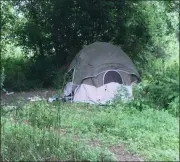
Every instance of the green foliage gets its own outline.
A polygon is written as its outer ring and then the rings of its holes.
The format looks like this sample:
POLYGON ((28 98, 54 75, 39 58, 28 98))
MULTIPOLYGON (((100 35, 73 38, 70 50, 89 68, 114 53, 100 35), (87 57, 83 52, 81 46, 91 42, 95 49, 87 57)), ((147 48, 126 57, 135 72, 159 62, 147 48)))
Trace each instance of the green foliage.
MULTIPOLYGON (((71 0, 63 1, 56 0, 52 1, 46 0, 42 1, 30 0, 15 0, 11 1, 4 1, 2 5, 2 27, 3 31, 2 36, 2 54, 4 59, 10 56, 16 56, 18 52, 10 49, 10 48, 7 44, 20 46, 23 50, 21 51, 23 56, 27 56, 31 53, 30 63, 22 66, 31 66, 27 71, 22 70, 21 76, 23 82, 27 82, 25 80, 31 81, 33 83, 23 83, 24 85, 18 87, 24 90, 24 87, 45 86, 54 84, 58 85, 57 81, 61 81, 61 74, 57 74, 57 69, 70 62, 72 59, 82 47, 84 45, 92 43, 96 41, 104 41, 113 43, 121 46, 133 60, 137 66, 142 76, 147 73, 152 73, 150 71, 151 64, 148 63, 157 58, 166 58, 170 55, 174 55, 178 56, 178 44, 175 40, 175 36, 178 30, 178 13, 175 6, 177 4, 173 2, 166 3, 162 1, 156 2, 136 1, 138 2, 130 1, 129 2, 123 1, 82 1, 76 0, 72 2, 71 0)), ((17 79, 17 74, 13 74, 13 80, 17 79)), ((9 80, 7 85, 12 85, 9 80)))
POLYGON ((169 104, 167 110, 168 108, 169 113, 173 114, 174 116, 178 116, 179 114, 179 96, 171 100, 171 102, 169 104))
POLYGON ((12 2, 2 1, 1 4, 1 14, 2 12, 1 17, 0 27, 1 33, 1 42, 0 46, 1 52, 1 58, 6 50, 5 46, 10 43, 12 31, 13 29, 13 22, 15 19, 15 15, 13 14, 12 7, 12 2))
POLYGON ((81 161, 85 160, 89 161, 110 160, 115 160, 111 153, 107 151, 100 148, 92 148, 81 141, 78 142, 74 141, 72 136, 63 137, 59 134, 52 131, 45 130, 41 130, 30 125, 25 124, 21 123, 12 123, 12 121, 6 121, 3 126, 2 138, 3 154, 4 159, 7 159, 13 161, 27 161, 32 160, 36 161, 53 160, 64 160, 81 161), (101 159, 101 156, 104 156, 104 159, 101 159))
POLYGON ((2 60, 4 67, 6 67, 6 79, 4 83, 4 86, 8 88, 7 89, 18 91, 27 90, 35 88, 50 87, 48 86, 52 85, 52 80, 54 80, 54 75, 55 77, 56 70, 52 63, 48 60, 44 61, 45 60, 40 59, 35 62, 32 61, 34 60, 29 60, 21 58, 7 58, 9 59, 2 60))
POLYGON ((178 79, 178 66, 177 64, 174 66, 168 67, 164 73, 159 71, 155 73, 154 78, 155 81, 153 83, 152 80, 150 84, 147 88, 147 92, 150 94, 151 94, 153 101, 156 101, 156 103, 164 108, 166 108, 170 102, 174 99, 179 96, 179 91, 178 84, 179 86, 178 79))
POLYGON ((48 87, 48 86, 52 85, 55 75, 57 71, 55 65, 53 64, 51 59, 43 57, 41 58, 35 58, 31 56, 30 58, 23 56, 24 53, 21 48, 16 48, 13 44, 7 46, 6 55, 2 57, 1 61, 1 65, 5 68, 6 80, 4 80, 4 85, 6 89, 17 91, 28 90, 34 88, 48 87))
POLYGON ((15 90, 19 90, 26 89, 26 85, 28 81, 25 77, 25 73, 24 75, 25 69, 24 64, 24 60, 20 59, 9 58, 6 60, 2 60, 2 63, 5 68, 6 66, 6 79, 3 86, 8 87, 8 89, 15 90))
POLYGON ((28 90, 31 88, 47 86, 53 85, 57 88, 62 88, 64 72, 57 70, 66 63, 69 63, 82 46, 97 41, 102 41, 111 42, 121 46, 126 53, 131 57, 137 66, 142 76, 142 83, 135 87, 133 101, 125 104, 117 100, 112 106, 105 107, 82 104, 58 103, 58 105, 41 102, 33 104, 28 104, 17 111, 7 112, 2 109, 2 154, 5 160, 17 161, 26 160, 44 160, 49 158, 52 160, 85 160, 94 161, 115 160, 109 151, 105 151, 105 147, 99 148, 89 147, 86 142, 92 138, 96 138, 108 147, 112 144, 122 144, 122 142, 132 151, 138 153, 148 160, 177 161, 178 157, 178 125, 176 117, 179 113, 178 107, 179 103, 179 85, 178 80, 179 70, 178 65, 172 61, 178 59, 178 43, 175 37, 178 31, 178 7, 179 2, 173 1, 108 1, 104 0, 100 1, 92 1, 68 0, 64 1, 54 0, 15 0, 1 2, 1 46, 0 44, 2 58, 1 63, 3 68, 1 68, 1 88, 3 87, 15 90, 28 90), (73 137, 78 135, 82 140, 80 143, 74 141, 73 137), (16 46, 21 47, 22 50, 17 50, 16 46), (101 158, 105 155, 105 159, 101 158))
POLYGON ((58 71, 55 76, 53 82, 53 87, 54 87, 58 89, 63 89, 66 83, 67 83, 65 79, 65 72, 61 71, 58 71))
POLYGON ((158 109, 163 109, 168 110, 174 115, 178 116, 179 112, 178 111, 178 103, 177 101, 179 97, 179 85, 178 78, 179 74, 178 69, 179 69, 178 64, 174 64, 166 68, 163 63, 161 63, 158 59, 157 63, 159 64, 155 65, 154 63, 151 69, 151 75, 149 75, 145 76, 144 81, 137 86, 134 90, 134 94, 135 100, 132 104, 140 110, 153 107, 153 108, 158 109))
POLYGON ((39 84, 43 87, 47 87, 51 85, 52 85, 52 83, 54 79, 55 75, 57 71, 56 67, 53 63, 52 59, 50 58, 43 57, 39 57, 35 59, 33 58, 32 57, 29 61, 29 68, 27 76, 30 80, 34 80, 39 79, 39 84))
MULTIPOLYGON (((55 57, 55 64, 62 66, 68 60, 71 49, 76 47, 78 50, 85 44, 89 44, 95 41, 111 41, 118 45, 120 44, 130 56, 141 61, 148 61, 149 56, 143 54, 142 51, 147 49, 147 44, 153 50, 160 49, 165 47, 163 38, 167 35, 178 32, 178 13, 167 5, 162 1, 157 2, 135 1, 128 2, 124 1, 81 1, 77 0, 72 3, 70 0, 66 1, 60 1, 56 0, 52 1, 47 0, 41 1, 29 0, 25 2, 21 0, 16 0, 15 3, 18 7, 18 12, 23 13, 26 20, 22 25, 18 27, 16 34, 20 44, 24 47, 32 49, 36 55, 42 55, 46 56, 49 55, 55 57)), ((155 52, 150 54, 155 57, 162 55, 155 52)), ((163 55, 168 54, 163 52, 163 55)))
POLYGON ((166 111, 154 110, 152 108, 142 109, 142 111, 137 110, 136 107, 131 107, 127 104, 118 103, 113 107, 105 107, 83 104, 60 103, 54 104, 49 104, 45 102, 38 102, 36 103, 30 103, 18 110, 2 114, 2 154, 5 159, 10 160, 44 160, 44 159, 52 156, 56 159, 67 160, 72 156, 72 160, 89 160, 94 161, 101 160, 100 154, 107 155, 105 160, 115 160, 112 153, 111 154, 108 150, 110 146, 115 145, 115 146, 124 144, 130 151, 140 154, 145 160, 152 161, 176 161, 178 158, 178 120, 166 111), (90 146, 87 144, 94 139, 100 142, 100 147, 90 146), (78 137, 79 140, 75 141, 74 137, 78 137))

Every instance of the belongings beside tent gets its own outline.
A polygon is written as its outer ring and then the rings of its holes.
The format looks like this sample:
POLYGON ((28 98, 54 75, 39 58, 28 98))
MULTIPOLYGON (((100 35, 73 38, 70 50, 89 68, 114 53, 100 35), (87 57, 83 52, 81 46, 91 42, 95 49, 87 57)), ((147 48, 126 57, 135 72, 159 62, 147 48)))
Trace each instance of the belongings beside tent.
POLYGON ((38 96, 33 96, 35 97, 28 97, 27 100, 35 102, 33 101, 40 101, 45 100, 45 99, 38 96))
POLYGON ((132 98, 132 84, 140 82, 140 76, 135 66, 129 57, 123 52, 121 48, 106 42, 96 42, 83 48, 72 61, 69 67, 67 74, 73 71, 73 75, 70 82, 68 82, 64 89, 64 98, 68 100, 69 97, 72 102, 82 102, 100 104, 104 104, 109 101, 112 101, 115 97, 123 88, 126 89, 129 97, 125 97, 125 94, 123 99, 132 98))
POLYGON ((54 101, 58 101, 60 98, 59 99, 58 95, 55 95, 51 97, 48 99, 48 103, 49 101, 50 103, 54 101))
POLYGON ((6 95, 10 95, 14 94, 14 92, 7 92, 6 95))
POLYGON ((49 103, 50 101, 50 103, 57 100, 57 98, 50 97, 48 100, 49 103))

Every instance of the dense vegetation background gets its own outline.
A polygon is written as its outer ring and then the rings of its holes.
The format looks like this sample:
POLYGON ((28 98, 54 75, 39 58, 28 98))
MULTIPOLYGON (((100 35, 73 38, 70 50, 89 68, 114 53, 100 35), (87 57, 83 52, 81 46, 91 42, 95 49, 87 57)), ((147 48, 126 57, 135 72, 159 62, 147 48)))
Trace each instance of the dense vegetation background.
POLYGON ((1 83, 7 89, 18 91, 21 90, 28 90, 33 88, 50 87, 60 88, 62 84, 63 66, 69 64, 72 59, 83 46, 98 41, 112 42, 113 44, 120 45, 125 52, 133 59, 141 75, 143 80, 148 82, 146 89, 146 95, 151 98, 164 107, 167 107, 171 101, 177 100, 178 92, 178 42, 179 36, 178 25, 178 1, 155 1, 151 2, 141 1, 136 2, 132 1, 102 1, 90 0, 92 1, 70 0, 63 1, 53 0, 46 0, 42 1, 30 0, 14 0, 12 1, 2 1, 1 6, 2 17, 1 22, 1 62, 2 72, 1 83))
POLYGON ((1 1, 1 20, 0 24, 1 30, 1 89, 17 91, 31 90, 37 88, 44 88, 51 87, 60 89, 62 86, 63 76, 65 68, 81 48, 85 45, 98 41, 112 42, 113 44, 121 46, 124 51, 130 56, 137 67, 142 77, 142 81, 135 90, 135 100, 130 105, 140 111, 146 110, 150 108, 166 111, 175 117, 179 116, 178 115, 179 87, 178 81, 179 73, 179 60, 178 56, 179 52, 179 1, 124 1, 90 0, 86 1, 80 0, 10 0, 8 1, 1 1))

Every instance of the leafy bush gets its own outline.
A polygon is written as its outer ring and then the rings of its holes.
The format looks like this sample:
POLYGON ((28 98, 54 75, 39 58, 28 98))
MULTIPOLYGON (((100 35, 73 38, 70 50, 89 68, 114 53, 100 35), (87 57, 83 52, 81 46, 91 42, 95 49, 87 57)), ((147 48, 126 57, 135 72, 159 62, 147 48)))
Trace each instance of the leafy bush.
POLYGON ((169 113, 174 114, 172 115, 178 116, 179 112, 179 96, 175 98, 169 103, 168 108, 169 113))
POLYGON ((136 107, 141 110, 146 108, 150 108, 152 107, 156 109, 162 109, 169 110, 172 114, 177 115, 178 115, 178 103, 179 93, 178 72, 178 64, 175 64, 170 66, 166 68, 162 68, 162 66, 160 66, 161 62, 159 62, 158 66, 153 65, 151 75, 150 74, 145 77, 147 78, 144 78, 143 82, 136 86, 134 90, 134 94, 135 100, 130 104, 133 104, 133 107, 136 107))
POLYGON ((25 75, 25 70, 26 70, 24 65, 25 63, 23 59, 15 58, 9 58, 2 60, 2 63, 5 68, 6 72, 6 79, 4 83, 5 88, 13 90, 19 90, 26 89, 27 83, 28 82, 25 75))
MULTIPOLYGON (((56 70, 54 65, 51 61, 51 60, 47 58, 41 59, 40 58, 35 60, 33 58, 29 59, 25 59, 24 57, 9 57, 7 58, 2 59, 2 64, 5 68, 6 76, 6 80, 1 80, 5 82, 4 83, 5 88, 12 90, 18 91, 27 90, 35 88, 39 88, 51 86, 56 75, 56 70)), ((1 75, 3 75, 2 72, 1 75)))
POLYGON ((33 81, 34 80, 38 80, 40 86, 43 87, 47 87, 52 85, 54 78, 56 74, 56 70, 57 71, 54 63, 53 63, 51 58, 49 57, 34 57, 36 58, 31 58, 29 61, 29 69, 27 75, 27 77, 28 79, 33 81))
POLYGON ((65 87, 65 81, 66 83, 65 76, 65 71, 58 71, 58 73, 57 71, 53 81, 53 87, 57 88, 58 89, 62 89, 63 87, 64 85, 65 87))

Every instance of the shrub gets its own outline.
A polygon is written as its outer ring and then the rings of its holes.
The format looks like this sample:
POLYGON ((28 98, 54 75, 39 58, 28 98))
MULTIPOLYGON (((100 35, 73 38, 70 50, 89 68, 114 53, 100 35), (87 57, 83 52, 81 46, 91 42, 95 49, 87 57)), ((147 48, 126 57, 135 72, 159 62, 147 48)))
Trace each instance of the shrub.
POLYGON ((163 69, 158 69, 159 66, 160 68, 160 61, 158 67, 153 67, 151 73, 155 75, 148 75, 142 80, 144 81, 134 88, 134 95, 135 99, 132 103, 134 108, 135 107, 141 110, 143 109, 152 107, 156 109, 162 109, 167 110, 174 115, 178 115, 178 100, 179 96, 178 79, 178 66, 179 65, 175 64, 163 69))
POLYGON ((1 73, 2 77, 1 82, 2 80, 4 84, 3 84, 7 89, 17 91, 28 90, 32 89, 37 88, 47 87, 52 85, 56 72, 55 66, 54 65, 51 61, 51 60, 47 58, 34 60, 32 59, 28 59, 28 60, 23 57, 7 57, 9 58, 5 58, 2 60, 2 64, 5 68, 6 72, 6 80, 3 79, 3 73, 1 73))

